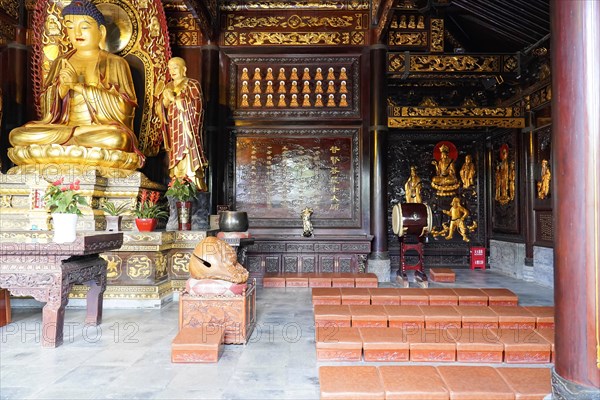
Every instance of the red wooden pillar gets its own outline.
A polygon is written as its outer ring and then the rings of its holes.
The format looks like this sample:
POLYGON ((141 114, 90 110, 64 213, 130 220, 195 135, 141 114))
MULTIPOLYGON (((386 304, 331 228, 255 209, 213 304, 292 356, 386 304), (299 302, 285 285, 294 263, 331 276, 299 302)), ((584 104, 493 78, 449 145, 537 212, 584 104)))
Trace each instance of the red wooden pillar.
POLYGON ((600 262, 600 2, 593 0, 570 1, 553 0, 551 16, 553 80, 553 168, 555 227, 555 298, 556 320, 555 366, 552 379, 554 396, 560 399, 586 399, 597 398, 600 385, 600 313, 598 301, 599 296, 600 262))

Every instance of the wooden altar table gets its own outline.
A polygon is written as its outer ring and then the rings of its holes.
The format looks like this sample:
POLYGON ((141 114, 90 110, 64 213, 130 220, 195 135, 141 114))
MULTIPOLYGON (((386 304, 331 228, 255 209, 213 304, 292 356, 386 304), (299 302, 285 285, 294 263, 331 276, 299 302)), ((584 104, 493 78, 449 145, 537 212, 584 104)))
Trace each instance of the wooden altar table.
POLYGON ((63 343, 63 332, 65 308, 68 302, 68 295, 73 285, 87 283, 90 287, 87 297, 87 307, 86 324, 97 325, 101 323, 103 294, 106 288, 107 270, 107 262, 98 255, 103 252, 120 248, 123 242, 123 234, 112 232, 79 232, 75 242, 58 244, 52 242, 52 235, 43 231, 5 231, 0 234, 0 287, 7 289, 15 296, 31 296, 38 301, 46 302, 42 315, 42 347, 57 347, 63 343))

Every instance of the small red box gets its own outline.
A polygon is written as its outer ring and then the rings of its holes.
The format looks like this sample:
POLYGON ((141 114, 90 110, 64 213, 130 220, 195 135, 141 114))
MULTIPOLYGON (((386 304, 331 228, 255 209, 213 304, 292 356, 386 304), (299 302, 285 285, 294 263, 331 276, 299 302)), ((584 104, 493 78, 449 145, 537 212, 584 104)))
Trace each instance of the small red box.
POLYGON ((471 247, 470 250, 471 266, 469 268, 473 270, 477 268, 484 269, 486 268, 486 247, 471 247))

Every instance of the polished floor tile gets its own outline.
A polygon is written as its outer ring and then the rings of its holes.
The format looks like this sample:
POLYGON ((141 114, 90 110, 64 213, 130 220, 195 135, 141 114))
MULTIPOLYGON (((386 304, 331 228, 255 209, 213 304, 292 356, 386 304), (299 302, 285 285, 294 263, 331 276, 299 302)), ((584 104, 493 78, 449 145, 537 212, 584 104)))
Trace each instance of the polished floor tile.
MULTIPOLYGON (((84 326, 85 311, 80 309, 66 309, 65 344, 55 349, 41 349, 41 309, 13 309, 13 323, 0 329, 0 399, 268 399, 315 399, 319 398, 318 367, 322 365, 341 365, 337 363, 317 363, 316 358, 310 288, 259 289, 257 295, 257 326, 247 345, 225 345, 217 364, 171 364, 170 359, 170 344, 177 332, 178 304, 173 302, 160 310, 141 310, 105 309, 102 325, 98 327, 84 326)), ((520 296, 520 305, 553 305, 553 290, 488 271, 456 270, 456 282, 451 284, 430 282, 430 287, 506 287, 520 296)), ((390 363, 369 363, 369 365, 387 365, 390 363)))

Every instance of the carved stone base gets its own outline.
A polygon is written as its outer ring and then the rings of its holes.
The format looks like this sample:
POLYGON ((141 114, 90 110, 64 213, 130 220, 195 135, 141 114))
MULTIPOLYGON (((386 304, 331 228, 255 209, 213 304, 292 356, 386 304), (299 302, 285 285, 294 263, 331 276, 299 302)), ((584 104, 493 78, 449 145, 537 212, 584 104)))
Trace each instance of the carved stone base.
POLYGON ((391 282, 391 272, 390 261, 389 259, 385 260, 377 259, 368 259, 368 272, 376 274, 379 282, 391 282))
POLYGON ((198 328, 209 324, 220 324, 225 328, 224 344, 245 344, 248 340, 254 328, 256 321, 256 286, 254 282, 249 284, 245 292, 242 296, 192 296, 188 294, 183 294, 180 299, 179 306, 179 326, 180 330, 187 327, 198 328))
MULTIPOLYGON (((80 206, 83 215, 78 218, 77 230, 104 230, 106 226, 105 216, 101 209, 103 201, 109 200, 117 205, 126 204, 128 208, 133 209, 142 190, 153 191, 164 191, 164 187, 151 181, 143 174, 139 172, 112 169, 110 173, 101 168, 76 165, 32 165, 12 168, 8 174, 0 174, 0 230, 50 230, 49 215, 44 206, 43 197, 48 186, 62 177, 66 184, 79 180, 81 188, 80 192, 86 199, 88 206, 80 206)), ((122 221, 122 230, 129 231, 134 230, 134 223, 132 215, 125 215, 122 221)))
POLYGON ((600 391, 596 388, 582 385, 564 378, 559 375, 553 367, 552 370, 552 400, 600 400, 600 391))

